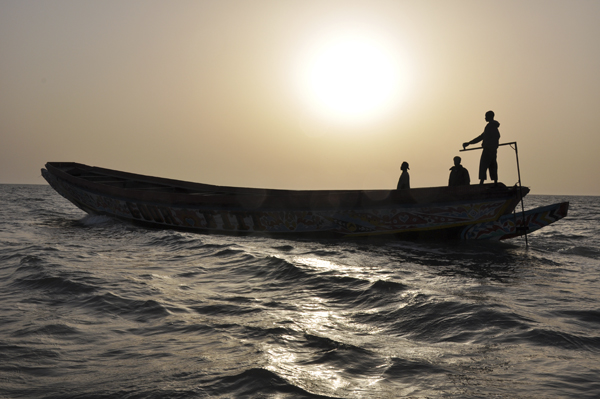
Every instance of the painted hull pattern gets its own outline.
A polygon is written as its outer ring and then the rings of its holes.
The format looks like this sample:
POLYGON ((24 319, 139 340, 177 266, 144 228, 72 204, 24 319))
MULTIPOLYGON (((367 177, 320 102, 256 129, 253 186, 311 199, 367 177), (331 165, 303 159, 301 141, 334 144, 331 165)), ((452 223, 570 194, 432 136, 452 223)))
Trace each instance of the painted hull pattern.
POLYGON ((523 212, 515 212, 514 214, 504 215, 495 221, 480 223, 475 224, 464 229, 461 235, 461 239, 476 239, 499 240, 505 240, 533 232, 552 223, 565 217, 568 212, 569 202, 563 202, 533 209, 523 212))
MULTIPOLYGON (((385 203, 372 207, 340 207, 325 209, 314 209, 310 207, 293 209, 249 209, 242 207, 212 206, 201 201, 197 204, 160 203, 156 201, 112 195, 76 185, 42 169, 43 176, 56 191, 81 209, 91 214, 107 215, 128 221, 160 228, 184 229, 210 233, 233 234, 250 234, 316 236, 340 236, 353 237, 387 235, 414 238, 436 237, 466 239, 503 239, 520 235, 519 224, 510 212, 515 206, 515 198, 490 198, 473 201, 464 200, 450 203, 404 204, 385 203)), ((563 213, 555 213, 552 217, 532 216, 525 221, 540 227, 558 219, 556 215, 566 215, 566 207, 563 213)))

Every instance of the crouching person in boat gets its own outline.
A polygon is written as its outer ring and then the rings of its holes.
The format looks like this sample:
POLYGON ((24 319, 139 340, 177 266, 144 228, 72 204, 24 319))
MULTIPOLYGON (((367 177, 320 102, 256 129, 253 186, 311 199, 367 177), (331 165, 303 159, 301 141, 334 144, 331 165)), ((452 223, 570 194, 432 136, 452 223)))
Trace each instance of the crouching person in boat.
POLYGON ((397 188, 398 190, 403 189, 410 189, 410 180, 409 173, 407 172, 409 169, 409 164, 405 161, 401 164, 401 168, 402 172, 398 182, 397 188))
POLYGON ((454 166, 450 168, 449 186, 455 186, 470 185, 470 178, 468 170, 461 165, 461 158, 458 156, 454 156, 454 166))

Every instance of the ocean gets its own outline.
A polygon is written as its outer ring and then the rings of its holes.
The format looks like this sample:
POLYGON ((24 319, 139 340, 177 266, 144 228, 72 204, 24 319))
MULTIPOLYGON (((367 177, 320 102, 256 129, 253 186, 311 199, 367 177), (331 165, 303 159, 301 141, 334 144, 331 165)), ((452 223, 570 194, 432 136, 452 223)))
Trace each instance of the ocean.
POLYGON ((567 200, 571 208, 567 217, 530 235, 528 248, 523 237, 505 242, 436 242, 284 239, 211 235, 143 228, 101 216, 88 216, 45 185, 0 185, 0 398, 558 398, 599 398, 600 388, 600 197, 526 196, 526 209, 567 200))

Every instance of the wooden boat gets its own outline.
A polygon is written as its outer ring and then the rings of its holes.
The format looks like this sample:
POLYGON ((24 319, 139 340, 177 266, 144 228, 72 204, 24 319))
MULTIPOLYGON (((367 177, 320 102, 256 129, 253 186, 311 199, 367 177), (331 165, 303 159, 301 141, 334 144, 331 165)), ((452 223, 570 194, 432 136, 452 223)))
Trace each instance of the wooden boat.
POLYGON ((568 209, 568 201, 524 212, 515 212, 516 205, 530 190, 525 187, 508 187, 500 183, 496 186, 490 184, 455 187, 437 187, 402 190, 285 190, 227 187, 196 183, 146 176, 69 162, 48 162, 41 174, 57 192, 87 213, 105 215, 154 227, 191 230, 210 233, 297 236, 340 236, 345 237, 392 236, 411 239, 416 238, 482 239, 501 240, 518 236, 534 231, 566 216, 568 209))

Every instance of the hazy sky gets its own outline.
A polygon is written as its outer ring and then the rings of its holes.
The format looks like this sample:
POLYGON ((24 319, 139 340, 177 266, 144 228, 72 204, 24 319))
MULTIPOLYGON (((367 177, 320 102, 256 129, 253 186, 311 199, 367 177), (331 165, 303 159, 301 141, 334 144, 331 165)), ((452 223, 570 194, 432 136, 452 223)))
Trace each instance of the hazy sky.
MULTIPOLYGON (((222 185, 299 189, 366 189, 395 188, 403 161, 409 162, 412 187, 446 185, 453 156, 460 155, 476 183, 480 151, 459 153, 462 144, 483 132, 485 111, 494 110, 500 125, 501 142, 518 141, 522 182, 536 194, 600 195, 600 128, 600 0, 432 1, 334 1, 322 0, 168 1, 0 0, 0 183, 45 183, 39 172, 47 161, 70 161, 145 174, 222 185)), ((510 186, 517 182, 515 152, 507 146, 499 148, 499 179, 510 186)))

